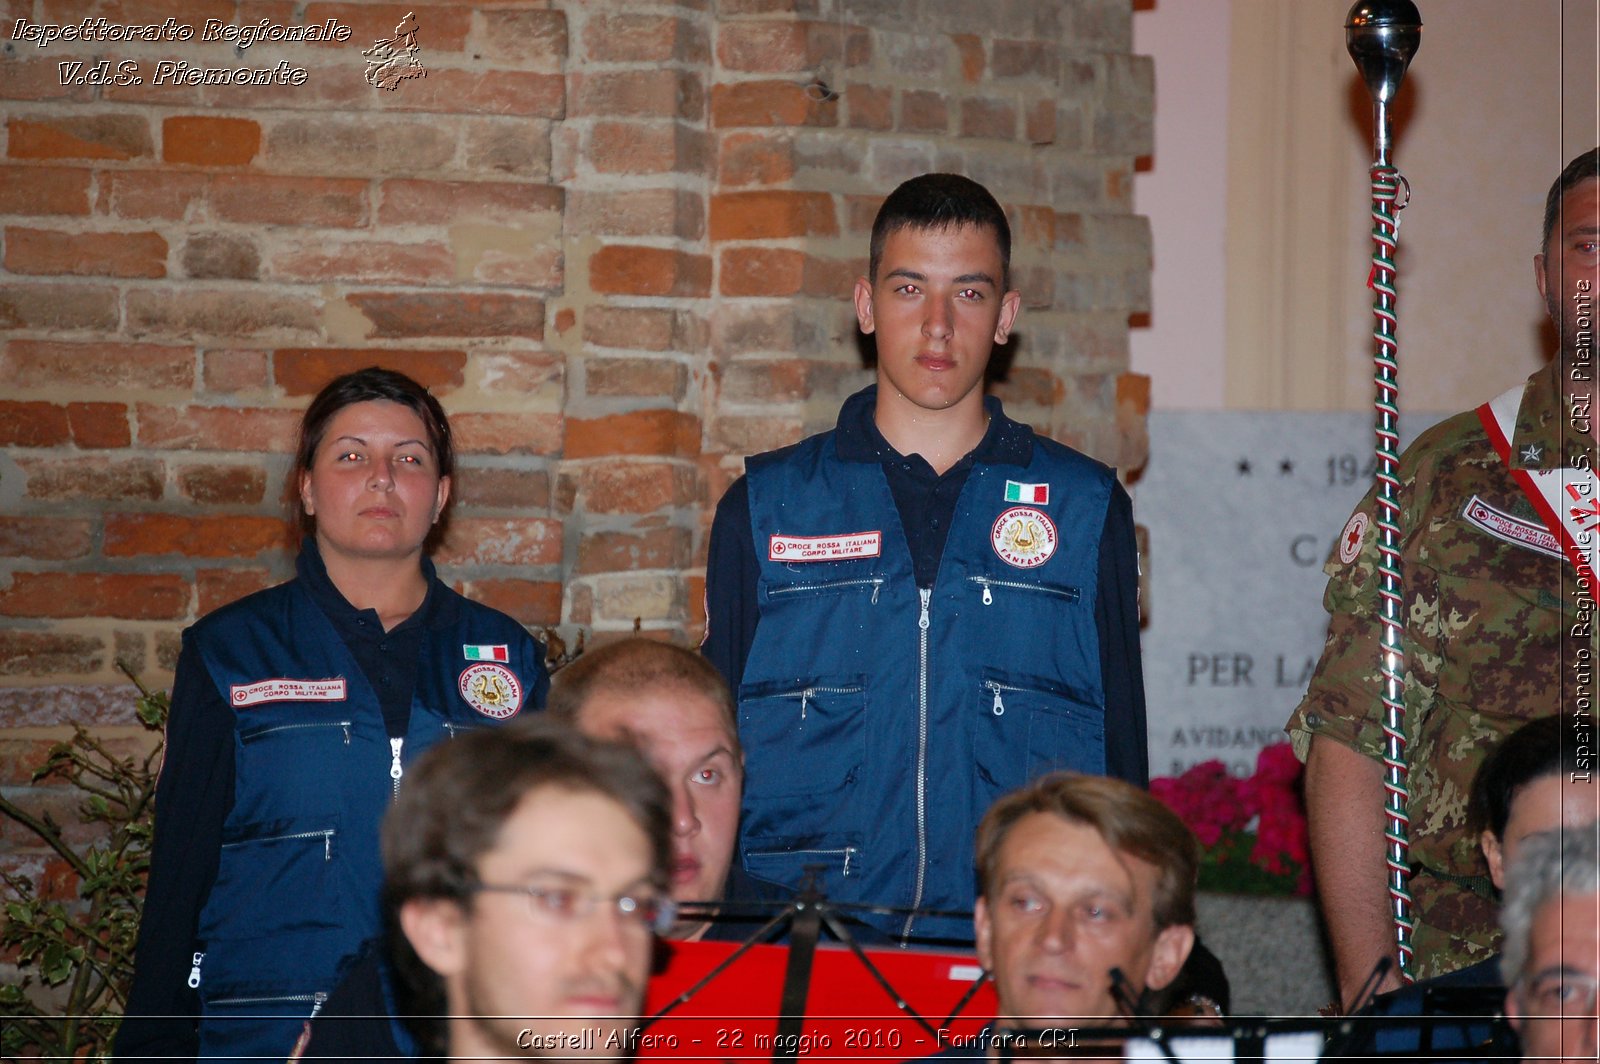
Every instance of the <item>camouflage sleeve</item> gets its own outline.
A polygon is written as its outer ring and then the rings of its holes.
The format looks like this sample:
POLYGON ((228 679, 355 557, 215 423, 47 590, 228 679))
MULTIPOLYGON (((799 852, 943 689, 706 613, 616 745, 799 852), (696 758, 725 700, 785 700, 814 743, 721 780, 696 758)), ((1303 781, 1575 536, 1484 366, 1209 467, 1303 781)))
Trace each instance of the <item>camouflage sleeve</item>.
POLYGON ((1285 726, 1297 757, 1306 759, 1313 736, 1324 736, 1374 759, 1381 757, 1383 747, 1381 694, 1378 651, 1381 634, 1380 609, 1376 588, 1378 560, 1374 488, 1359 504, 1337 538, 1324 569, 1329 578, 1323 603, 1330 616, 1324 649, 1307 691, 1285 726))

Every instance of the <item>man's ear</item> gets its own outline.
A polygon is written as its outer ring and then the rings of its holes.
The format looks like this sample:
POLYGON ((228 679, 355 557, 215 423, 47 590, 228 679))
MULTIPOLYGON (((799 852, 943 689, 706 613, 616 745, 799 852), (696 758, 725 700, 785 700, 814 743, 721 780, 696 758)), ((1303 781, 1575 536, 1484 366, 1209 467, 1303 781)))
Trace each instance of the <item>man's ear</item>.
POLYGON ((1548 306, 1547 280, 1545 270, 1546 255, 1541 251, 1533 256, 1533 263, 1535 274, 1536 286, 1541 297, 1548 306))
POLYGON ((1507 989, 1504 1008, 1507 1020, 1511 1027, 1520 1035, 1522 1028, 1522 1017, 1518 1000, 1517 987, 1512 987, 1507 989))
POLYGON ((467 962, 465 941, 466 917, 459 903, 451 899, 437 898, 413 898, 402 904, 399 914, 401 928, 418 957, 441 977, 447 978, 464 970, 467 962))
POLYGON ((1195 937, 1192 925, 1178 924, 1162 929, 1157 936, 1144 982, 1146 987, 1159 990, 1170 984, 1182 969, 1192 949, 1195 937))
POLYGON ((1486 859, 1489 868, 1491 880, 1497 889, 1504 890, 1503 867, 1504 856, 1501 842, 1490 830, 1486 829, 1481 832, 1480 839, 1480 847, 1486 859))
POLYGON ((315 512, 310 493, 310 471, 301 471, 298 488, 303 511, 307 516, 314 516, 315 512))
POLYGON ((992 930, 990 916, 985 898, 981 896, 976 899, 974 913, 975 951, 982 967, 988 971, 993 972, 992 955, 992 930))
POLYGON ((854 305, 860 330, 865 334, 872 334, 875 330, 874 313, 871 282, 865 277, 857 277, 854 288, 854 305))
POLYGON ((994 343, 998 345, 1006 344, 1021 306, 1021 299, 1020 292, 1013 290, 1005 293, 1002 299, 1002 306, 994 337, 994 343))
POLYGON ((433 513, 433 522, 436 523, 442 515, 450 496, 452 482, 450 476, 442 476, 439 481, 436 496, 436 502, 433 513))

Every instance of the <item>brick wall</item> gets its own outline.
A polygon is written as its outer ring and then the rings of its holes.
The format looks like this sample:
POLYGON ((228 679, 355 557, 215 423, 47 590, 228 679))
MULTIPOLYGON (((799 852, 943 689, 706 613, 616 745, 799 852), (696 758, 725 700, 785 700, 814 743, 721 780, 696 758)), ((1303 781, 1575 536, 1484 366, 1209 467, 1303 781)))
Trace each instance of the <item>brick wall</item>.
MULTIPOLYGON (((90 721, 126 738, 132 703, 113 663, 123 659, 153 683, 169 683, 180 630, 197 616, 290 572, 283 483, 297 411, 330 375, 377 361, 429 383, 451 414, 464 451, 440 570, 465 592, 538 626, 699 636, 706 532, 714 503, 750 454, 828 426, 840 399, 869 380, 847 300, 879 198, 897 182, 931 168, 964 172, 988 184, 1012 214, 1024 311, 999 392, 1014 415, 1125 470, 1142 464, 1146 381, 1126 374, 1128 316, 1148 310, 1149 233, 1131 205, 1133 162, 1150 150, 1153 70, 1132 51, 1129 0, 726 0, 372 4, 237 0, 10 0, 0 21, 0 240, 0 784, 13 796, 65 721, 90 721), (193 25, 190 41, 37 44, 14 36, 15 24, 74 25, 85 17, 193 25), (412 10, 424 75, 381 90, 364 82, 361 49, 389 36, 412 10), (207 18, 230 24, 339 22, 348 41, 232 45, 199 39, 207 18), (303 68, 303 84, 237 86, 155 83, 162 61, 205 67, 303 68), (137 63, 143 84, 94 85, 98 61, 137 63)), ((0 851, 20 840, 0 824, 0 851)))

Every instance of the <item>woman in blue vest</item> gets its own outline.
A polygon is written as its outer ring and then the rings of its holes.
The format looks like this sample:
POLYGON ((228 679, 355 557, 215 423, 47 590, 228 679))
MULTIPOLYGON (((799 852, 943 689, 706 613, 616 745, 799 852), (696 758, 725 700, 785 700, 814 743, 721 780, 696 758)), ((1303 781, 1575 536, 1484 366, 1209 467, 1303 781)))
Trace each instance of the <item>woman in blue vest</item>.
POLYGON ((163 772, 156 793, 156 834, 128 1014, 114 1045, 118 1057, 286 1057, 350 955, 379 929, 378 825, 414 757, 434 743, 467 729, 496 725, 543 703, 548 683, 542 648, 513 618, 461 597, 440 581, 424 552, 449 499, 454 461, 449 424, 436 398, 403 374, 373 367, 335 379, 312 401, 303 418, 290 482, 303 537, 295 579, 218 609, 186 631, 177 667, 163 772))

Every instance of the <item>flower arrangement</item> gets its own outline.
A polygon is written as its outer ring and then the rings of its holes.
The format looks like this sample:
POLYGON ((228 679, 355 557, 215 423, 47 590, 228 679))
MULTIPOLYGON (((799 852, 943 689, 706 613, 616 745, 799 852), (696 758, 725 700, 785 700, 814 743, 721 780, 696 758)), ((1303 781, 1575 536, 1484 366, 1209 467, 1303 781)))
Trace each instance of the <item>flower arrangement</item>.
POLYGON ((1310 895, 1312 891, 1307 827, 1301 794, 1302 767, 1286 742, 1263 747, 1252 776, 1242 779, 1230 775, 1221 760, 1197 763, 1180 776, 1152 779, 1149 791, 1178 814, 1196 836, 1202 847, 1199 886, 1202 890, 1241 894, 1310 895))

